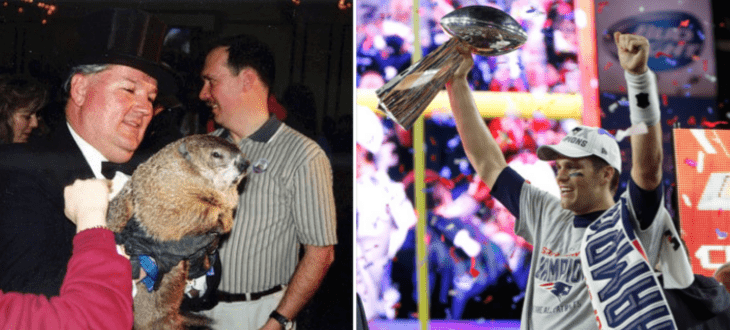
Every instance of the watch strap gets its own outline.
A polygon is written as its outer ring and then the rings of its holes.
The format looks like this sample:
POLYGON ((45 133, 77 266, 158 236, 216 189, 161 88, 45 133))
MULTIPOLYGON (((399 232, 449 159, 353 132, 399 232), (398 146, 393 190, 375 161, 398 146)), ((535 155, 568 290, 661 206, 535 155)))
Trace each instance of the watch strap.
POLYGON ((272 312, 269 317, 272 318, 281 324, 284 328, 285 329, 289 329, 289 325, 290 326, 292 321, 287 318, 275 310, 272 312))

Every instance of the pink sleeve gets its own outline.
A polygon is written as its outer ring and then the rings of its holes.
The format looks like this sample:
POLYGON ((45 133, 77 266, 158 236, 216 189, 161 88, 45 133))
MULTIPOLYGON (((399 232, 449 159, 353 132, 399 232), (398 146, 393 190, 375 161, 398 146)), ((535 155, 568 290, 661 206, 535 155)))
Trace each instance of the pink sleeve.
POLYGON ((60 291, 60 295, 49 299, 41 295, 0 292, 0 329, 119 329, 130 330, 133 324, 131 266, 128 260, 117 253, 114 241, 114 234, 107 229, 89 229, 78 233, 74 238, 73 254, 69 262, 67 272, 60 291))

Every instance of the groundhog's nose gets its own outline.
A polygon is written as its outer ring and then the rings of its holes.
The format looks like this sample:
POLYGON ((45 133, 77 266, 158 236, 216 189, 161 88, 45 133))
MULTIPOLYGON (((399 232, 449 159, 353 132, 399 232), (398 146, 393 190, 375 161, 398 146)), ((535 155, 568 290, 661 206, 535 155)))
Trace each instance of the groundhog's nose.
POLYGON ((246 173, 250 165, 250 161, 243 159, 242 161, 238 162, 237 167, 241 173, 246 173))

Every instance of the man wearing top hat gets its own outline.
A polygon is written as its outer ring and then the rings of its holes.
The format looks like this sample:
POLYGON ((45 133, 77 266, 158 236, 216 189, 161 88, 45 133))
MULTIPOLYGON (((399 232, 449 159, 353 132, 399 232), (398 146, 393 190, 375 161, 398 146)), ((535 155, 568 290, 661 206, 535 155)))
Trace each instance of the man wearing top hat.
POLYGON ((0 149, 0 268, 0 290, 42 294, 50 297, 58 295, 71 253, 75 226, 64 217, 63 188, 78 179, 103 178, 102 162, 123 163, 129 161, 138 146, 153 115, 153 104, 160 88, 167 88, 172 80, 159 62, 166 26, 162 21, 142 11, 127 9, 106 9, 92 14, 83 20, 79 29, 80 47, 84 52, 69 75, 63 89, 68 93, 65 108, 66 125, 60 125, 48 140, 24 145, 20 144, 7 145, 0 149))

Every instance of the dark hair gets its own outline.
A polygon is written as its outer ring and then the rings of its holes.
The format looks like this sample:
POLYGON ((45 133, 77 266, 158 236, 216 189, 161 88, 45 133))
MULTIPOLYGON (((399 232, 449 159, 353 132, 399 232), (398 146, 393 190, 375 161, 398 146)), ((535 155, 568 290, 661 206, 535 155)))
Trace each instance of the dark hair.
POLYGON ((43 84, 32 77, 20 75, 0 75, 0 144, 5 143, 12 143, 14 135, 13 130, 12 118, 19 109, 27 109, 32 113, 36 113, 46 105, 48 101, 48 88, 43 84))
MULTIPOLYGON (((588 158, 596 172, 606 166, 610 166, 606 160, 594 155, 588 156, 588 158)), ((620 174, 617 169, 614 168, 614 173, 612 179, 611 177, 610 186, 611 192, 615 194, 617 190, 619 181, 620 174)))
POLYGON ((208 53, 212 50, 219 47, 226 47, 228 52, 228 59, 227 64, 229 68, 234 75, 238 75, 240 71, 246 68, 251 68, 256 71, 259 77, 268 88, 270 93, 274 82, 275 74, 275 65, 274 56, 268 45, 254 37, 249 35, 238 35, 220 39, 212 44, 209 48, 208 53))

